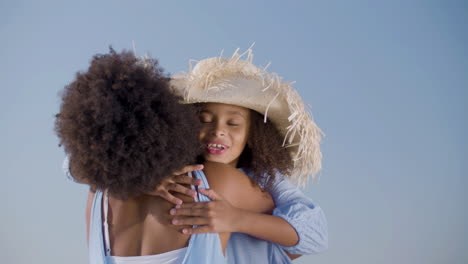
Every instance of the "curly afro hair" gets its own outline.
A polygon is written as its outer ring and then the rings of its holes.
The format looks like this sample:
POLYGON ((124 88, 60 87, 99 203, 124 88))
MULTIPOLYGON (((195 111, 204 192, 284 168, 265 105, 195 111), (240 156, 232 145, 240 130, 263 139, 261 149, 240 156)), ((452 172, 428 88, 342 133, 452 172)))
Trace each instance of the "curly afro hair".
POLYGON ((111 195, 123 199, 137 196, 151 190, 163 179, 188 164, 193 164, 201 149, 197 139, 201 126, 193 106, 180 104, 180 98, 170 93, 169 80, 155 59, 139 60, 130 52, 117 53, 111 48, 110 53, 93 57, 91 64, 86 72, 77 74, 75 80, 64 88, 60 113, 56 114, 55 129, 61 143, 70 157, 70 165, 75 178, 90 185, 94 189, 108 189, 111 195))

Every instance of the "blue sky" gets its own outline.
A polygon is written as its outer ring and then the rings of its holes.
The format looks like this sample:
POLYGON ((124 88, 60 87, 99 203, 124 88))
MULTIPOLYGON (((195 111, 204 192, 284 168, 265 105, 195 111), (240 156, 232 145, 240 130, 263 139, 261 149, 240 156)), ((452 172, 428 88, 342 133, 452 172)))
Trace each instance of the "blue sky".
POLYGON ((85 263, 87 251, 85 238, 84 211, 87 188, 67 181, 60 168, 64 154, 53 131, 54 114, 59 110, 59 93, 77 71, 86 69, 93 54, 106 52, 111 44, 116 50, 131 49, 133 40, 140 56, 147 52, 158 59, 167 72, 174 73, 188 69, 188 59, 200 59, 219 55, 222 49, 227 56, 237 48, 246 49, 254 42, 255 63, 263 66, 272 61, 270 68, 289 81, 296 81, 295 87, 310 105, 316 121, 326 134, 322 147, 324 157, 320 183, 308 186, 304 191, 324 209, 329 223, 330 249, 322 255, 300 257, 295 263, 468 263, 467 201, 467 160, 468 42, 468 5, 462 1, 150 1, 18 1, 0 1, 0 125, 0 160, 3 182, 0 186, 1 205, 0 254, 3 263, 85 263))

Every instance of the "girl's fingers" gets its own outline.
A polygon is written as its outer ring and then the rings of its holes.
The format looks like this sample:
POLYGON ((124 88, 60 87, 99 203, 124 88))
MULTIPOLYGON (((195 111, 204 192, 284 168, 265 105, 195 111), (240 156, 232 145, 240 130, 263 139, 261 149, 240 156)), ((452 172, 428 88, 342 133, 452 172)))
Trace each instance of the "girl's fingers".
POLYGON ((166 191, 161 191, 160 193, 159 191, 157 195, 170 202, 176 205, 180 205, 184 202, 182 200, 174 196, 168 192, 166 191))
POLYGON ((222 200, 223 198, 213 190, 211 189, 207 189, 199 188, 199 192, 200 192, 205 195, 212 199, 213 200, 222 200))
POLYGON ((193 234, 210 233, 214 233, 212 229, 208 226, 201 226, 203 227, 191 228, 184 228, 181 232, 184 234, 193 234))
POLYGON ((185 174, 192 171, 198 171, 203 169, 203 165, 201 164, 195 164, 197 165, 192 165, 186 166, 181 170, 173 173, 176 175, 180 175, 185 174))
POLYGON ((182 218, 179 217, 172 219, 171 223, 175 225, 205 225, 209 224, 209 219, 202 217, 186 217, 182 218))
POLYGON ((183 175, 177 175, 172 177, 173 181, 180 184, 196 185, 197 186, 201 184, 201 180, 196 178, 191 177, 183 175))
POLYGON ((195 208, 200 209, 205 208, 209 208, 210 204, 210 202, 195 202, 193 203, 184 203, 176 206, 176 209, 186 209, 195 208))
POLYGON ((202 216, 207 217, 208 215, 208 210, 206 209, 192 208, 180 209, 176 209, 174 208, 170 210, 170 214, 172 215, 181 216, 202 216))
POLYGON ((179 184, 173 183, 172 183, 168 185, 168 190, 169 190, 180 193, 184 194, 188 196, 192 197, 196 196, 196 191, 194 191, 189 188, 183 186, 179 184))

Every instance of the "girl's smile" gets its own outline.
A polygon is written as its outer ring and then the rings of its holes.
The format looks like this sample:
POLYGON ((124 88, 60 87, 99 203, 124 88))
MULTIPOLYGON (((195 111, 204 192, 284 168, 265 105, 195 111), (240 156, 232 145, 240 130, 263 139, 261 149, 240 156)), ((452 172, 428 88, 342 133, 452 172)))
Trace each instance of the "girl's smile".
POLYGON ((239 106, 215 103, 207 103, 202 105, 202 109, 200 113, 200 121, 204 124, 200 134, 200 140, 204 143, 205 149, 204 158, 208 161, 219 162, 236 166, 240 156, 246 145, 250 126, 250 110, 239 106))
POLYGON ((210 153, 210 154, 219 155, 223 154, 229 147, 223 144, 214 142, 209 142, 211 143, 207 143, 205 146, 206 151, 210 153))

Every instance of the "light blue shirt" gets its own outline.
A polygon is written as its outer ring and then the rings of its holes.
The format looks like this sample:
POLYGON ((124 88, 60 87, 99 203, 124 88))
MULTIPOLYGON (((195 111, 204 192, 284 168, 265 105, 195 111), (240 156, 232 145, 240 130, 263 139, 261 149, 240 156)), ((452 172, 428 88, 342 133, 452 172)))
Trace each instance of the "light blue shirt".
MULTIPOLYGON (((227 256, 229 264, 242 263, 252 263, 256 264, 271 263, 292 263, 284 251, 285 250, 292 254, 296 254, 307 255, 320 253, 328 248, 328 230, 326 218, 323 210, 286 178, 279 174, 276 178, 270 193, 275 203, 275 208, 272 215, 280 217, 287 221, 296 231, 299 237, 299 241, 296 245, 289 247, 283 246, 266 241, 257 239, 248 235, 240 233, 232 233, 227 248, 227 256)), ((64 161, 63 167, 66 175, 73 180, 69 170, 69 162, 67 157, 64 161)), ((244 170, 247 175, 251 176, 249 172, 244 170)))
MULTIPOLYGON (((271 263, 292 263, 284 251, 285 250, 292 254, 296 254, 307 255, 320 253, 328 248, 328 233, 327 222, 324 213, 321 208, 317 205, 293 184, 287 179, 280 175, 277 175, 270 193, 276 205, 272 215, 285 219, 296 231, 299 237, 299 241, 296 245, 289 247, 258 239, 242 233, 232 233, 227 248, 227 256, 229 264, 242 263, 252 263, 256 264, 271 263)), ((252 176, 248 171, 243 170, 247 175, 252 176)))

